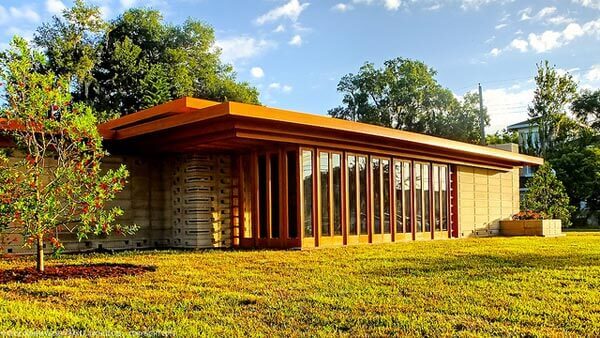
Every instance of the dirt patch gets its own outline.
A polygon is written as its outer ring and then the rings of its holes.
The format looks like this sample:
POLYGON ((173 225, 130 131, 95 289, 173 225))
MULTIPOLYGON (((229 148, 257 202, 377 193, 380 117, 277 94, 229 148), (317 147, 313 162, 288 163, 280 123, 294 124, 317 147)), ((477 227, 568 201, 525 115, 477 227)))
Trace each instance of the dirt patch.
POLYGON ((50 266, 46 267, 45 272, 41 273, 34 268, 4 270, 0 271, 0 284, 4 284, 12 282, 30 283, 34 283, 41 280, 57 280, 80 279, 86 279, 90 280, 102 278, 111 278, 125 276, 134 276, 157 270, 151 266, 141 266, 129 264, 90 264, 88 265, 64 265, 50 266))

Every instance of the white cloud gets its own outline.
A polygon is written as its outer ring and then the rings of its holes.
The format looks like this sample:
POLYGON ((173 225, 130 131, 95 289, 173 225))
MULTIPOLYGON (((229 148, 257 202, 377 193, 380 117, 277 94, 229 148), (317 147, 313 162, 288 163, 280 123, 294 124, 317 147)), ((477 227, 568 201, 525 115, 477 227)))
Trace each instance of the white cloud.
POLYGON ((557 9, 556 7, 546 7, 542 9, 536 14, 536 18, 538 18, 540 19, 555 13, 557 9))
POLYGON ((472 10, 470 9, 476 10, 485 5, 489 5, 494 3, 503 4, 511 2, 513 2, 513 0, 462 0, 461 3, 461 8, 464 10, 472 10))
POLYGON ((590 82, 599 82, 600 80, 600 64, 596 64, 591 67, 591 69, 586 73, 585 78, 586 80, 590 82))
POLYGON ((496 56, 498 56, 501 52, 501 50, 497 48, 493 48, 490 52, 489 54, 495 57, 496 56))
POLYGON ((302 3, 298 0, 290 0, 289 2, 279 7, 275 8, 268 12, 262 15, 255 20, 257 24, 262 25, 268 22, 270 22, 285 18, 295 22, 299 17, 302 12, 309 6, 309 3, 302 3))
POLYGON ((396 11, 394 10, 398 10, 401 4, 401 1, 399 0, 384 0, 384 5, 386 9, 396 11))
POLYGON ((48 12, 54 15, 62 13, 66 8, 65 4, 60 0, 47 0, 45 5, 48 12))
POLYGON ((251 75, 255 78, 260 78, 264 77, 264 71, 262 68, 258 67, 252 67, 250 71, 251 75))
POLYGON ((135 6, 137 1, 138 0, 120 0, 120 3, 122 7, 127 9, 135 6))
POLYGON ((558 25, 560 25, 570 23, 574 21, 574 19, 566 17, 561 15, 562 16, 557 16, 549 18, 546 21, 551 24, 558 25))
POLYGON ((290 45, 297 46, 301 46, 303 42, 303 41, 301 36, 297 34, 298 35, 294 35, 290 41, 288 42, 290 45))
POLYGON ((282 84, 278 82, 274 82, 268 85, 268 90, 271 91, 276 91, 286 93, 290 93, 293 89, 293 87, 289 85, 285 84, 282 84))
POLYGON ((584 33, 585 33, 580 25, 576 23, 571 23, 564 29, 563 33, 563 37, 568 41, 570 41, 580 36, 584 35, 584 33))
POLYGON ((586 7, 594 9, 600 9, 600 0, 572 0, 573 3, 576 3, 584 7, 586 7))
POLYGON ((285 30, 285 26, 281 24, 277 26, 273 31, 273 32, 278 33, 284 32, 285 30))
POLYGON ((352 9, 353 8, 350 4, 342 3, 337 3, 339 4, 334 5, 331 9, 338 12, 346 12, 352 9))
POLYGON ((275 46, 275 44, 271 41, 244 36, 230 38, 217 40, 215 46, 221 49, 221 59, 226 62, 233 63, 239 60, 248 59, 254 57, 275 46))
POLYGON ((553 49, 561 46, 563 44, 560 40, 561 36, 561 32, 551 31, 546 31, 539 35, 532 33, 528 34, 528 40, 531 47, 534 50, 538 53, 542 53, 553 49))
POLYGON ((515 39, 510 43, 509 48, 511 49, 515 49, 520 51, 521 52, 525 52, 528 50, 528 46, 529 44, 526 40, 520 39, 515 39))
MULTIPOLYGON (((528 35, 527 40, 520 38, 515 39, 501 51, 510 50, 517 50, 521 52, 525 52, 529 50, 529 48, 537 53, 543 53, 566 45, 578 38, 585 36, 595 36, 600 39, 600 19, 588 22, 582 25, 575 23, 571 23, 566 26, 564 30, 560 31, 547 30, 540 34, 532 33, 528 35)), ((495 56, 498 54, 489 53, 495 56)))
POLYGON ((435 3, 437 4, 434 4, 428 7, 425 7, 424 10, 430 11, 434 11, 438 10, 443 6, 439 3, 435 3))
POLYGON ((519 11, 518 14, 520 15, 520 19, 521 21, 525 21, 531 19, 531 17, 530 15, 532 11, 532 8, 530 7, 526 8, 525 8, 519 11))
POLYGON ((31 8, 27 6, 18 7, 10 7, 7 9, 0 4, 0 25, 5 24, 13 24, 17 23, 21 21, 27 21, 35 23, 40 22, 41 18, 39 14, 31 8))
POLYGON ((499 30, 508 26, 508 24, 504 23, 502 23, 495 26, 496 31, 497 30, 499 30))
POLYGON ((527 107, 531 102, 533 98, 533 88, 519 90, 522 86, 520 85, 512 85, 508 88, 485 89, 483 92, 483 98, 484 104, 487 108, 490 116, 490 125, 487 130, 493 133, 502 129, 511 124, 519 122, 528 118, 527 111, 527 107))

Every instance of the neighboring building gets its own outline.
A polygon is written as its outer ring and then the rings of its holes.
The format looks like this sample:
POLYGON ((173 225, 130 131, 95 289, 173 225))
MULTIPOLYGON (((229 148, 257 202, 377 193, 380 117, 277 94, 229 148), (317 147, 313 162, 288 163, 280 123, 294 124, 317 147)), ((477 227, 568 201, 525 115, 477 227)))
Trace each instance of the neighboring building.
MULTIPOLYGON (((124 208, 125 214, 120 221, 138 224, 141 229, 135 236, 96 238, 79 244, 73 236, 64 240, 67 250, 137 248, 141 247, 212 248, 216 247, 305 248, 373 243, 499 235, 499 220, 509 218, 519 210, 519 166, 543 164, 542 158, 420 134, 338 119, 234 102, 221 103, 190 98, 182 98, 105 123, 99 127, 112 156, 104 162, 108 168, 126 163, 131 173, 130 183, 115 203, 124 208)), ((19 246, 8 247, 11 252, 23 252, 19 246)))
MULTIPOLYGON (((520 149, 527 149, 533 147, 539 147, 540 143, 538 125, 532 122, 533 120, 529 119, 521 122, 510 125, 505 129, 509 132, 518 132, 519 144, 520 149)), ((525 187, 527 181, 532 177, 535 172, 535 166, 524 166, 519 170, 520 182, 520 189, 521 197, 527 190, 525 187)))

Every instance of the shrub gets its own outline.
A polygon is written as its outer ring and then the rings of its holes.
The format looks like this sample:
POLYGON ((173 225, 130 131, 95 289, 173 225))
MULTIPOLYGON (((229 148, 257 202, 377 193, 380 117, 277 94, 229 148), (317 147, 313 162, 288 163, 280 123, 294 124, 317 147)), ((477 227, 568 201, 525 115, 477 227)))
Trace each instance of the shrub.
POLYGON ((515 220, 541 220, 550 218, 546 214, 542 212, 538 212, 531 210, 523 210, 525 211, 521 211, 513 216, 512 219, 515 220))
POLYGON ((544 165, 540 166, 532 178, 527 182, 526 187, 528 190, 525 195, 522 205, 522 210, 533 210, 538 213, 542 213, 546 214, 548 218, 557 219, 561 219, 563 226, 568 227, 571 223, 570 217, 573 211, 573 207, 569 205, 569 198, 563 184, 556 176, 549 163, 545 163, 544 165))

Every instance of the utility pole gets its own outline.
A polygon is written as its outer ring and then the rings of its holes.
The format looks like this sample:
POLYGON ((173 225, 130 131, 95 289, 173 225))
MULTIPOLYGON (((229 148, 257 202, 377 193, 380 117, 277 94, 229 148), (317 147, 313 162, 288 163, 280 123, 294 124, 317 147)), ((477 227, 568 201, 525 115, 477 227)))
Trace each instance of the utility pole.
POLYGON ((485 129, 485 125, 484 110, 483 101, 482 88, 480 82, 478 85, 479 94, 480 112, 480 119, 479 117, 480 122, 481 142, 482 145, 486 145, 485 129))

